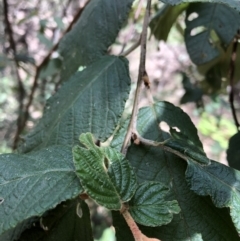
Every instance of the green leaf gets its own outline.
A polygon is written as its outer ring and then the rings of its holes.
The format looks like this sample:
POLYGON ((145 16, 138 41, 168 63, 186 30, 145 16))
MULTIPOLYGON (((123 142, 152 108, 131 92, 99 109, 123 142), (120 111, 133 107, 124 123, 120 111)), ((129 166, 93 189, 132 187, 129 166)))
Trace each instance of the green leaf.
POLYGON ((60 144, 72 146, 78 142, 78 138, 80 134, 90 131, 98 139, 104 141, 111 135, 118 122, 123 111, 124 107, 130 88, 130 82, 127 59, 110 56, 106 56, 81 72, 76 73, 69 81, 64 84, 61 88, 47 103, 43 117, 33 131, 24 137, 25 140, 19 148, 21 152, 27 152, 47 146, 56 144, 60 144))
POLYGON ((44 78, 51 77, 56 74, 59 73, 60 68, 62 63, 60 59, 58 58, 54 58, 52 59, 51 59, 42 67, 40 71, 39 78, 44 78))
POLYGON ((187 49, 192 61, 197 65, 205 64, 216 58, 220 55, 220 51, 222 51, 218 45, 218 41, 220 41, 220 45, 226 50, 226 49, 233 39, 236 34, 239 27, 240 21, 240 17, 239 13, 232 9, 226 6, 221 4, 199 3, 193 3, 187 10, 186 21, 185 40, 187 49), (193 19, 189 19, 193 14, 197 14, 197 17, 193 19))
POLYGON ((67 80, 72 74, 76 72, 79 66, 86 66, 97 60, 107 53, 109 46, 114 42, 121 27, 126 20, 131 7, 133 0, 110 1, 108 0, 96 0, 88 3, 81 16, 72 29, 63 39, 60 43, 59 49, 60 53, 63 58, 63 66, 61 76, 63 81, 67 80))
POLYGON ((211 165, 207 166, 201 166, 196 163, 188 162, 188 167, 186 173, 186 179, 190 184, 193 191, 199 195, 205 196, 210 195, 214 204, 220 208, 225 207, 229 207, 231 216, 234 224, 239 234, 240 232, 240 178, 240 172, 224 165, 223 164, 212 161, 211 165))
POLYGON ((74 147, 73 151, 74 159, 74 163, 76 168, 76 172, 87 194, 92 198, 98 203, 106 208, 116 210, 120 210, 122 206, 122 203, 128 201, 133 195, 136 189, 136 178, 134 173, 127 161, 123 157, 120 153, 118 153, 110 148, 100 148, 94 145, 92 134, 89 133, 80 135, 80 142, 85 145, 86 149, 78 146, 74 147), (107 163, 105 163, 105 159, 107 159, 107 163), (107 169, 109 165, 109 169, 107 169))
POLYGON ((1 200, 0 209, 0 214, 1 218, 0 223, 0 234, 15 226, 22 221, 34 216, 41 216, 45 211, 55 207, 58 203, 74 197, 78 194, 83 191, 79 181, 75 173, 74 164, 73 166, 71 149, 63 146, 54 146, 49 148, 23 155, 13 154, 6 154, 0 155, 0 196, 1 200))
POLYGON ((12 241, 19 240, 20 235, 21 235, 24 230, 30 228, 33 222, 37 221, 37 219, 35 216, 34 218, 30 218, 21 222, 17 224, 17 226, 8 230, 2 234, 0 236, 0 241, 12 241))
POLYGON ((152 19, 149 24, 152 33, 155 37, 157 39, 166 41, 168 37, 168 35, 171 29, 177 18, 188 6, 188 4, 180 4, 182 5, 174 6, 164 5, 157 13, 152 19))
POLYGON ((122 159, 115 159, 111 164, 108 171, 108 176, 109 174, 110 178, 116 189, 120 195, 122 202, 126 202, 130 200, 134 194, 137 188, 137 186, 136 177, 134 172, 129 164, 128 160, 122 157, 122 159))
POLYGON ((42 219, 41 217, 41 223, 36 223, 31 229, 27 229, 21 236, 20 241, 50 241, 54 240, 63 241, 74 241, 72 240, 81 241, 81 240, 88 241, 93 241, 91 226, 90 215, 88 207, 85 202, 76 199, 69 201, 65 202, 59 205, 53 210, 49 211, 42 219))
POLYGON ((183 72, 183 78, 182 82, 185 92, 183 96, 181 98, 180 103, 183 104, 190 102, 193 102, 198 103, 202 101, 203 92, 202 89, 195 85, 191 83, 190 79, 183 72))
POLYGON ((240 12, 240 8, 239 1, 237 0, 161 0, 161 2, 163 2, 167 4, 175 5, 183 3, 197 2, 212 3, 219 3, 224 4, 234 9, 235 9, 240 12))
MULTIPOLYGON (((139 183, 150 181, 160 182, 171 188, 166 200, 177 200, 177 201, 182 212, 173 216, 173 220, 168 224, 160 227, 151 227, 141 226, 141 230, 148 236, 158 238, 163 241, 173 241, 186 240, 197 241, 201 240, 214 241, 222 240, 227 241, 238 241, 239 237, 234 226, 231 221, 229 213, 227 209, 219 209, 214 206, 209 198, 200 196, 191 191, 185 177, 185 173, 187 165, 183 160, 171 153, 164 151, 157 147, 145 146, 141 144, 137 145, 132 144, 128 150, 126 158, 129 160, 135 171, 139 183)), ((166 102, 155 103, 152 107, 141 108, 138 115, 138 121, 137 128, 140 135, 147 139, 160 142, 169 138, 169 134, 159 129, 159 123, 164 120, 170 127, 176 127, 193 143, 200 148, 201 144, 197 135, 197 131, 190 119, 181 109, 166 102)), ((131 234, 129 234, 129 229, 125 224, 120 215, 114 212, 113 219, 118 241, 123 241, 125 240, 132 241, 131 234)), ((123 136, 126 129, 124 131, 120 129, 118 133, 123 136)), ((121 139, 118 135, 116 138, 121 139)))
POLYGON ((227 152, 227 158, 229 165, 230 166, 238 170, 240 170, 240 132, 238 132, 238 133, 232 136, 229 141, 229 146, 227 152))
POLYGON ((174 214, 180 213, 180 209, 178 205, 177 201, 173 200, 174 201, 165 201, 164 198, 169 191, 167 187, 161 183, 157 182, 147 182, 149 183, 144 183, 138 186, 135 194, 131 200, 129 204, 129 211, 135 221, 140 224, 147 226, 153 226, 151 227, 160 226, 169 223, 172 219, 174 214))

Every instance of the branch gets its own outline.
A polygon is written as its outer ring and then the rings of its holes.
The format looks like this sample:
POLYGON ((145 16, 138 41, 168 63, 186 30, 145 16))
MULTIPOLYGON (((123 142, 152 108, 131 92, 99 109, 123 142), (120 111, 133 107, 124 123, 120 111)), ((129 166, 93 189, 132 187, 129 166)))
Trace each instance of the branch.
POLYGON ((62 39, 72 28, 75 22, 78 20, 82 13, 85 8, 90 1, 91 0, 88 0, 84 6, 80 8, 74 17, 72 21, 68 27, 63 33, 61 37, 58 42, 54 45, 46 56, 42 61, 36 68, 36 70, 33 83, 29 97, 28 102, 27 102, 23 116, 22 124, 18 130, 15 136, 14 143, 14 147, 16 148, 19 138, 20 134, 23 130, 24 129, 29 116, 29 109, 32 104, 33 99, 38 83, 37 84, 39 76, 42 69, 49 60, 53 52, 58 48, 59 44, 62 39))
POLYGON ((137 83, 137 87, 135 92, 134 101, 131 119, 128 128, 123 144, 121 151, 124 154, 126 154, 129 142, 131 138, 132 131, 136 132, 136 126, 138 110, 138 105, 141 88, 141 86, 143 81, 143 77, 146 76, 146 70, 145 66, 146 58, 146 48, 147 34, 147 30, 149 21, 151 2, 151 0, 148 0, 145 14, 144 19, 142 32, 141 37, 141 49, 140 60, 138 78, 137 83))
POLYGON ((237 118, 236 111, 234 104, 234 80, 235 66, 237 54, 238 41, 239 37, 238 36, 240 32, 240 30, 238 30, 238 34, 235 36, 233 44, 232 53, 231 57, 229 70, 230 82, 229 100, 231 108, 234 121, 238 131, 239 131, 240 124, 239 123, 237 118))
MULTIPOLYGON (((3 1, 4 9, 4 16, 6 28, 5 29, 6 35, 10 36, 9 37, 9 41, 10 47, 13 53, 13 60, 15 64, 16 73, 18 86, 19 96, 18 95, 19 105, 19 114, 17 120, 17 134, 22 124, 22 117, 23 105, 23 101, 25 97, 26 93, 24 86, 19 73, 19 63, 16 57, 17 54, 15 40, 14 42, 12 27, 10 21, 8 17, 9 13, 8 3, 7 0, 5 0, 3 1)), ((14 140, 13 147, 15 150, 15 142, 14 140)))
POLYGON ((148 237, 144 235, 138 227, 136 223, 132 217, 128 210, 124 210, 122 213, 122 214, 130 229, 134 237, 135 241, 161 241, 158 239, 152 238, 148 238, 148 237))
POLYGON ((140 45, 141 41, 141 35, 140 37, 136 43, 135 43, 128 49, 124 52, 119 55, 124 56, 125 56, 125 57, 131 53, 133 51, 140 45))
POLYGON ((203 154, 194 151, 184 146, 177 142, 174 142, 174 140, 170 138, 162 142, 158 142, 146 139, 142 137, 137 133, 133 133, 132 137, 134 141, 134 143, 138 145, 141 144, 145 144, 143 145, 158 147, 166 151, 178 156, 186 161, 190 160, 198 163, 205 166, 205 165, 209 165, 211 162, 211 160, 203 154))

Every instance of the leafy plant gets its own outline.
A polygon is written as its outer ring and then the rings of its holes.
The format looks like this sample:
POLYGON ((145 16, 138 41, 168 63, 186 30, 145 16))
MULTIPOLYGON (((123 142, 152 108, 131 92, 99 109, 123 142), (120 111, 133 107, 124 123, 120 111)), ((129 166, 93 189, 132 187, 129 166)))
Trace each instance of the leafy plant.
MULTIPOLYGON (((90 215, 85 200, 90 198, 111 211, 117 240, 155 241, 186 240, 200 241, 239 240, 240 226, 240 171, 211 160, 206 155, 196 129, 189 116, 178 107, 166 101, 150 101, 148 106, 140 108, 138 103, 142 85, 145 84, 145 90, 150 95, 151 85, 145 65, 148 23, 155 38, 166 40, 169 32, 177 17, 185 11, 186 19, 185 41, 190 56, 196 65, 206 64, 219 64, 218 57, 222 55, 227 56, 227 49, 231 45, 239 27, 239 15, 240 5, 235 1, 215 1, 196 3, 190 0, 162 1, 168 4, 186 3, 178 6, 165 5, 150 22, 151 0, 147 1, 140 40, 137 44, 141 46, 139 73, 130 117, 123 118, 124 107, 129 95, 131 81, 126 56, 133 48, 119 56, 108 55, 108 48, 113 44, 131 9, 132 0, 116 1, 101 0, 91 1, 87 4, 80 17, 72 29, 60 42, 58 51, 62 57, 61 72, 61 86, 55 95, 48 100, 42 118, 32 131, 26 134, 19 145, 16 153, 0 154, 0 240, 7 241, 19 240, 23 241, 34 240, 80 240, 89 241, 93 240, 90 222, 90 215), (193 36, 190 32, 200 26, 205 27, 193 36), (169 131, 159 128, 164 121, 169 127, 169 131), (188 20, 192 13, 199 14, 195 20, 188 20)), ((228 154, 229 164, 239 169, 239 132, 230 139, 228 154)), ((204 93, 198 87, 197 92, 186 76, 184 86, 187 92, 183 103, 187 102, 186 98, 199 101, 204 93)))

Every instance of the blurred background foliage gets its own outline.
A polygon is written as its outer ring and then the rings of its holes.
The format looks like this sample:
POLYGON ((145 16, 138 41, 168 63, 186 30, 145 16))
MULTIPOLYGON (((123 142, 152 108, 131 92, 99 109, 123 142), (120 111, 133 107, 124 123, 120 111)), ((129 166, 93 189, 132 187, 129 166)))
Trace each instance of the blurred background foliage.
MULTIPOLYGON (((225 5, 205 3, 188 3, 175 6, 165 5, 157 0, 152 0, 152 17, 149 25, 150 29, 148 39, 146 66, 151 83, 151 89, 154 99, 169 101, 181 107, 191 117, 197 128, 208 157, 227 164, 226 150, 229 149, 229 139, 234 135, 232 153, 239 153, 240 144, 237 133, 239 128, 233 118, 231 105, 235 106, 236 120, 240 118, 240 58, 239 37, 240 15, 225 5), (231 62, 234 52, 237 59, 231 62), (234 76, 230 77, 234 69, 234 76), (234 89, 234 94, 230 91, 234 89), (229 101, 230 97, 234 99, 229 101)), ((83 0, 35 0, 27 1, 5 0, 0 2, 0 80, 0 153, 13 152, 22 135, 31 130, 42 115, 45 102, 61 85, 60 73, 61 67, 61 57, 58 52, 58 45, 61 38, 68 31, 78 18, 87 1, 83 0)), ((114 44, 109 49, 109 53, 119 55, 138 42, 140 37, 146 0, 135 0, 129 18, 120 32, 114 44)), ((113 230, 108 212, 91 203, 91 210, 94 234, 98 241, 114 240, 113 230)), ((132 80, 132 90, 136 87, 140 50, 137 48, 128 55, 132 80)), ((131 113, 132 92, 126 106, 126 112, 131 113)), ((148 102, 148 97, 143 94, 140 105, 144 107, 148 102)))

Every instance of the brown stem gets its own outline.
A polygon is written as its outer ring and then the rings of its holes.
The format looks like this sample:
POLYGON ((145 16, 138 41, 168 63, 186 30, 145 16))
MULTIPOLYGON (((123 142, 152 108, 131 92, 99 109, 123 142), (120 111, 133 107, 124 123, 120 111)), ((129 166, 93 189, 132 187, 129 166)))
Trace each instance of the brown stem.
POLYGON ((229 73, 230 79, 230 83, 229 100, 230 104, 234 121, 238 131, 239 131, 240 123, 239 125, 238 119, 236 114, 236 110, 234 104, 234 80, 235 66, 237 54, 238 41, 239 37, 238 37, 240 30, 238 30, 238 35, 235 36, 233 44, 232 53, 230 63, 229 73))
POLYGON ((24 129, 29 116, 29 109, 32 104, 33 99, 38 83, 38 79, 41 71, 44 66, 49 60, 52 54, 58 47, 61 40, 65 35, 65 34, 71 30, 75 22, 78 20, 82 13, 85 8, 90 1, 91 0, 88 0, 84 6, 85 7, 80 8, 79 10, 74 17, 72 21, 68 27, 64 32, 59 40, 52 48, 48 53, 43 60, 36 68, 33 84, 31 90, 28 101, 26 105, 21 126, 18 129, 14 139, 14 147, 16 148, 19 138, 20 134, 23 130, 24 129))
POLYGON ((135 93, 133 107, 132 114, 128 128, 123 144, 121 151, 124 154, 126 154, 129 142, 130 141, 133 130, 136 131, 136 126, 138 110, 138 106, 139 98, 141 90, 141 86, 143 81, 143 77, 146 72, 145 64, 146 60, 146 48, 147 34, 147 30, 149 21, 151 2, 151 0, 148 0, 145 14, 144 19, 142 32, 141 37, 141 50, 139 67, 139 71, 138 76, 137 85, 135 93))
POLYGON ((148 146, 153 146, 158 147, 164 150, 165 151, 171 152, 172 153, 187 161, 188 159, 192 159, 191 158, 186 156, 180 152, 175 150, 170 147, 164 145, 168 140, 162 142, 158 142, 146 139, 142 137, 137 133, 134 133, 133 135, 134 143, 135 141, 139 143, 139 144, 141 143, 148 146))
POLYGON ((158 239, 152 238, 148 238, 148 237, 144 235, 138 227, 136 223, 128 211, 129 210, 125 210, 122 214, 128 225, 134 237, 135 241, 161 241, 158 239))

